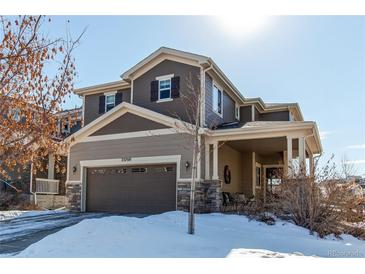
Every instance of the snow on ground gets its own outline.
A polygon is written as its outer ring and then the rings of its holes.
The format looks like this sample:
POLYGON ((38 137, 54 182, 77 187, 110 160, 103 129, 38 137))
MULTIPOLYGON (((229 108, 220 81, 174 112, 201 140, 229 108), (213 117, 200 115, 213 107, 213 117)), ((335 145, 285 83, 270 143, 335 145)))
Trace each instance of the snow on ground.
POLYGON ((303 254, 298 252, 290 253, 284 253, 274 252, 269 250, 259 249, 248 249, 240 248, 238 249, 232 249, 228 255, 227 254, 227 258, 239 258, 243 257, 248 258, 309 258, 308 256, 304 256, 303 254))
POLYGON ((88 219, 51 235, 32 245, 16 256, 23 257, 228 257, 281 257, 300 256, 301 254, 327 257, 336 254, 358 254, 354 256, 365 256, 365 242, 348 235, 343 235, 341 240, 331 237, 323 239, 310 235, 307 230, 287 222, 279 222, 271 226, 255 221, 249 221, 245 216, 219 214, 196 214, 196 235, 187 235, 187 226, 188 214, 183 212, 169 212, 163 214, 140 218, 121 216, 114 216, 97 219, 88 219))
POLYGON ((39 210, 29 211, 13 210, 9 210, 7 211, 0 211, 0 221, 12 219, 20 216, 25 217, 37 216, 41 215, 52 214, 63 212, 66 212, 62 210, 39 210))
MULTIPOLYGON (((94 218, 102 216, 105 216, 105 214, 97 213, 84 213, 82 214, 69 212, 65 210, 46 210, 44 211, 22 211, 17 217, 13 217, 17 214, 12 215, 8 214, 9 218, 4 220, 0 221, 0 245, 5 242, 13 240, 17 238, 48 230, 70 226, 75 224, 86 218, 94 218)), ((0 247, 0 254, 2 250, 0 247)))

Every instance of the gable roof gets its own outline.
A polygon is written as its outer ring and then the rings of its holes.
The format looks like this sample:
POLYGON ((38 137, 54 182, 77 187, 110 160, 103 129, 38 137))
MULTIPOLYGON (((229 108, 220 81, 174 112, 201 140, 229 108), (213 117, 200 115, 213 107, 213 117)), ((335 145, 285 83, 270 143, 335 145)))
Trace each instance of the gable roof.
POLYGON ((121 103, 109 111, 105 113, 82 128, 78 131, 68 137, 63 141, 66 143, 73 144, 78 142, 92 134, 110 123, 120 117, 126 113, 131 113, 152 121, 162 124, 169 127, 177 129, 177 132, 185 132, 189 127, 193 127, 193 125, 188 123, 156 112, 148 109, 131 104, 126 102, 121 103))
POLYGON ((199 65, 206 63, 210 58, 205 56, 188 52, 174 49, 165 47, 160 47, 159 49, 155 51, 139 62, 134 66, 125 72, 120 76, 123 80, 128 81, 135 72, 144 66, 158 57, 165 54, 166 58, 170 56, 176 56, 189 60, 194 61, 199 65))
POLYGON ((122 74, 120 76, 123 80, 103 84, 79 89, 75 89, 75 93, 81 95, 105 91, 106 89, 127 88, 131 86, 130 83, 136 73, 146 67, 152 64, 157 59, 164 60, 174 58, 183 62, 183 60, 191 62, 195 65, 200 67, 206 71, 212 70, 229 88, 230 90, 238 100, 241 105, 253 104, 263 111, 271 111, 290 110, 292 109, 296 112, 297 116, 300 120, 304 120, 302 113, 298 104, 297 103, 277 104, 266 104, 260 97, 254 98, 246 98, 235 86, 214 61, 212 58, 202 55, 165 47, 161 47, 155 51, 122 74))

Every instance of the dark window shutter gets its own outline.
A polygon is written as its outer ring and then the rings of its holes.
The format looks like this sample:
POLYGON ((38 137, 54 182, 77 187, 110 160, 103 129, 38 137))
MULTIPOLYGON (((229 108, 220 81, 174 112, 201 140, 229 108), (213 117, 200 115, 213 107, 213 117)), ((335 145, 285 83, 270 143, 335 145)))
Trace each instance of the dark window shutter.
POLYGON ((180 83, 180 77, 178 76, 171 78, 171 97, 173 98, 177 98, 179 97, 180 83))
POLYGON ((158 87, 159 81, 155 80, 156 81, 152 81, 151 84, 151 101, 153 102, 158 100, 158 87))
POLYGON ((103 95, 99 96, 99 114, 105 113, 105 97, 106 96, 103 95))
POLYGON ((119 105, 123 100, 123 93, 121 92, 117 93, 116 92, 115 99, 115 105, 119 105))

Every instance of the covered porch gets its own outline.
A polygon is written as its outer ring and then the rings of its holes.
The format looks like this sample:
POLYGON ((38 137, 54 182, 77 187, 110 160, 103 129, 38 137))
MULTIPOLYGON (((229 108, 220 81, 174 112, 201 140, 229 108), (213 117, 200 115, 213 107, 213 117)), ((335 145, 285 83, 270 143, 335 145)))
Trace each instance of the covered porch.
POLYGON ((62 207, 66 205, 66 201, 65 196, 66 189, 65 184, 66 180, 66 176, 67 156, 58 156, 58 158, 51 154, 47 155, 40 164, 41 165, 36 167, 32 162, 31 166, 30 187, 30 193, 33 194, 33 200, 35 204, 42 208, 53 208, 62 207))
POLYGON ((289 122, 284 129, 278 123, 256 122, 254 126, 231 129, 217 130, 210 135, 206 140, 205 145, 205 180, 219 180, 221 183, 221 191, 224 193, 239 194, 243 195, 246 199, 258 199, 265 202, 268 196, 275 192, 275 187, 280 184, 281 180, 284 176, 291 176, 300 169, 312 176, 314 172, 314 156, 321 152, 321 148, 317 130, 315 125, 304 122, 299 124, 295 122, 289 122), (289 123, 297 124, 294 128, 289 123))

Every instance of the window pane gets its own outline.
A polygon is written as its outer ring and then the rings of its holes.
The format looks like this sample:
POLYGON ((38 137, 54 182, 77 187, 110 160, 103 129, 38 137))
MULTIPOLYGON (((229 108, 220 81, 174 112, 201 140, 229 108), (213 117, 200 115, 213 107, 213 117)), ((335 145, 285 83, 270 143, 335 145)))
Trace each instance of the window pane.
POLYGON ((213 110, 217 112, 218 110, 218 90, 214 85, 213 92, 213 110))
POLYGON ((170 79, 166 80, 162 80, 158 83, 160 83, 160 90, 163 89, 170 89, 171 81, 170 79))
POLYGON ((115 99, 115 95, 110 95, 106 96, 106 102, 107 104, 112 103, 114 103, 115 99))
POLYGON ((108 111, 112 109, 115 105, 115 96, 114 94, 112 95, 106 95, 105 102, 106 100, 106 111, 108 111))
POLYGON ((167 90, 160 90, 160 99, 166 99, 170 98, 170 91, 169 89, 167 90))
POLYGON ((218 113, 221 114, 222 112, 221 101, 222 103, 222 92, 215 86, 213 86, 213 110, 218 113))
POLYGON ((171 98, 171 79, 167 79, 165 80, 160 80, 159 83, 159 99, 167 99, 171 98))
POLYGON ((111 110, 114 106, 114 104, 107 104, 106 107, 106 111, 107 111, 111 110))

